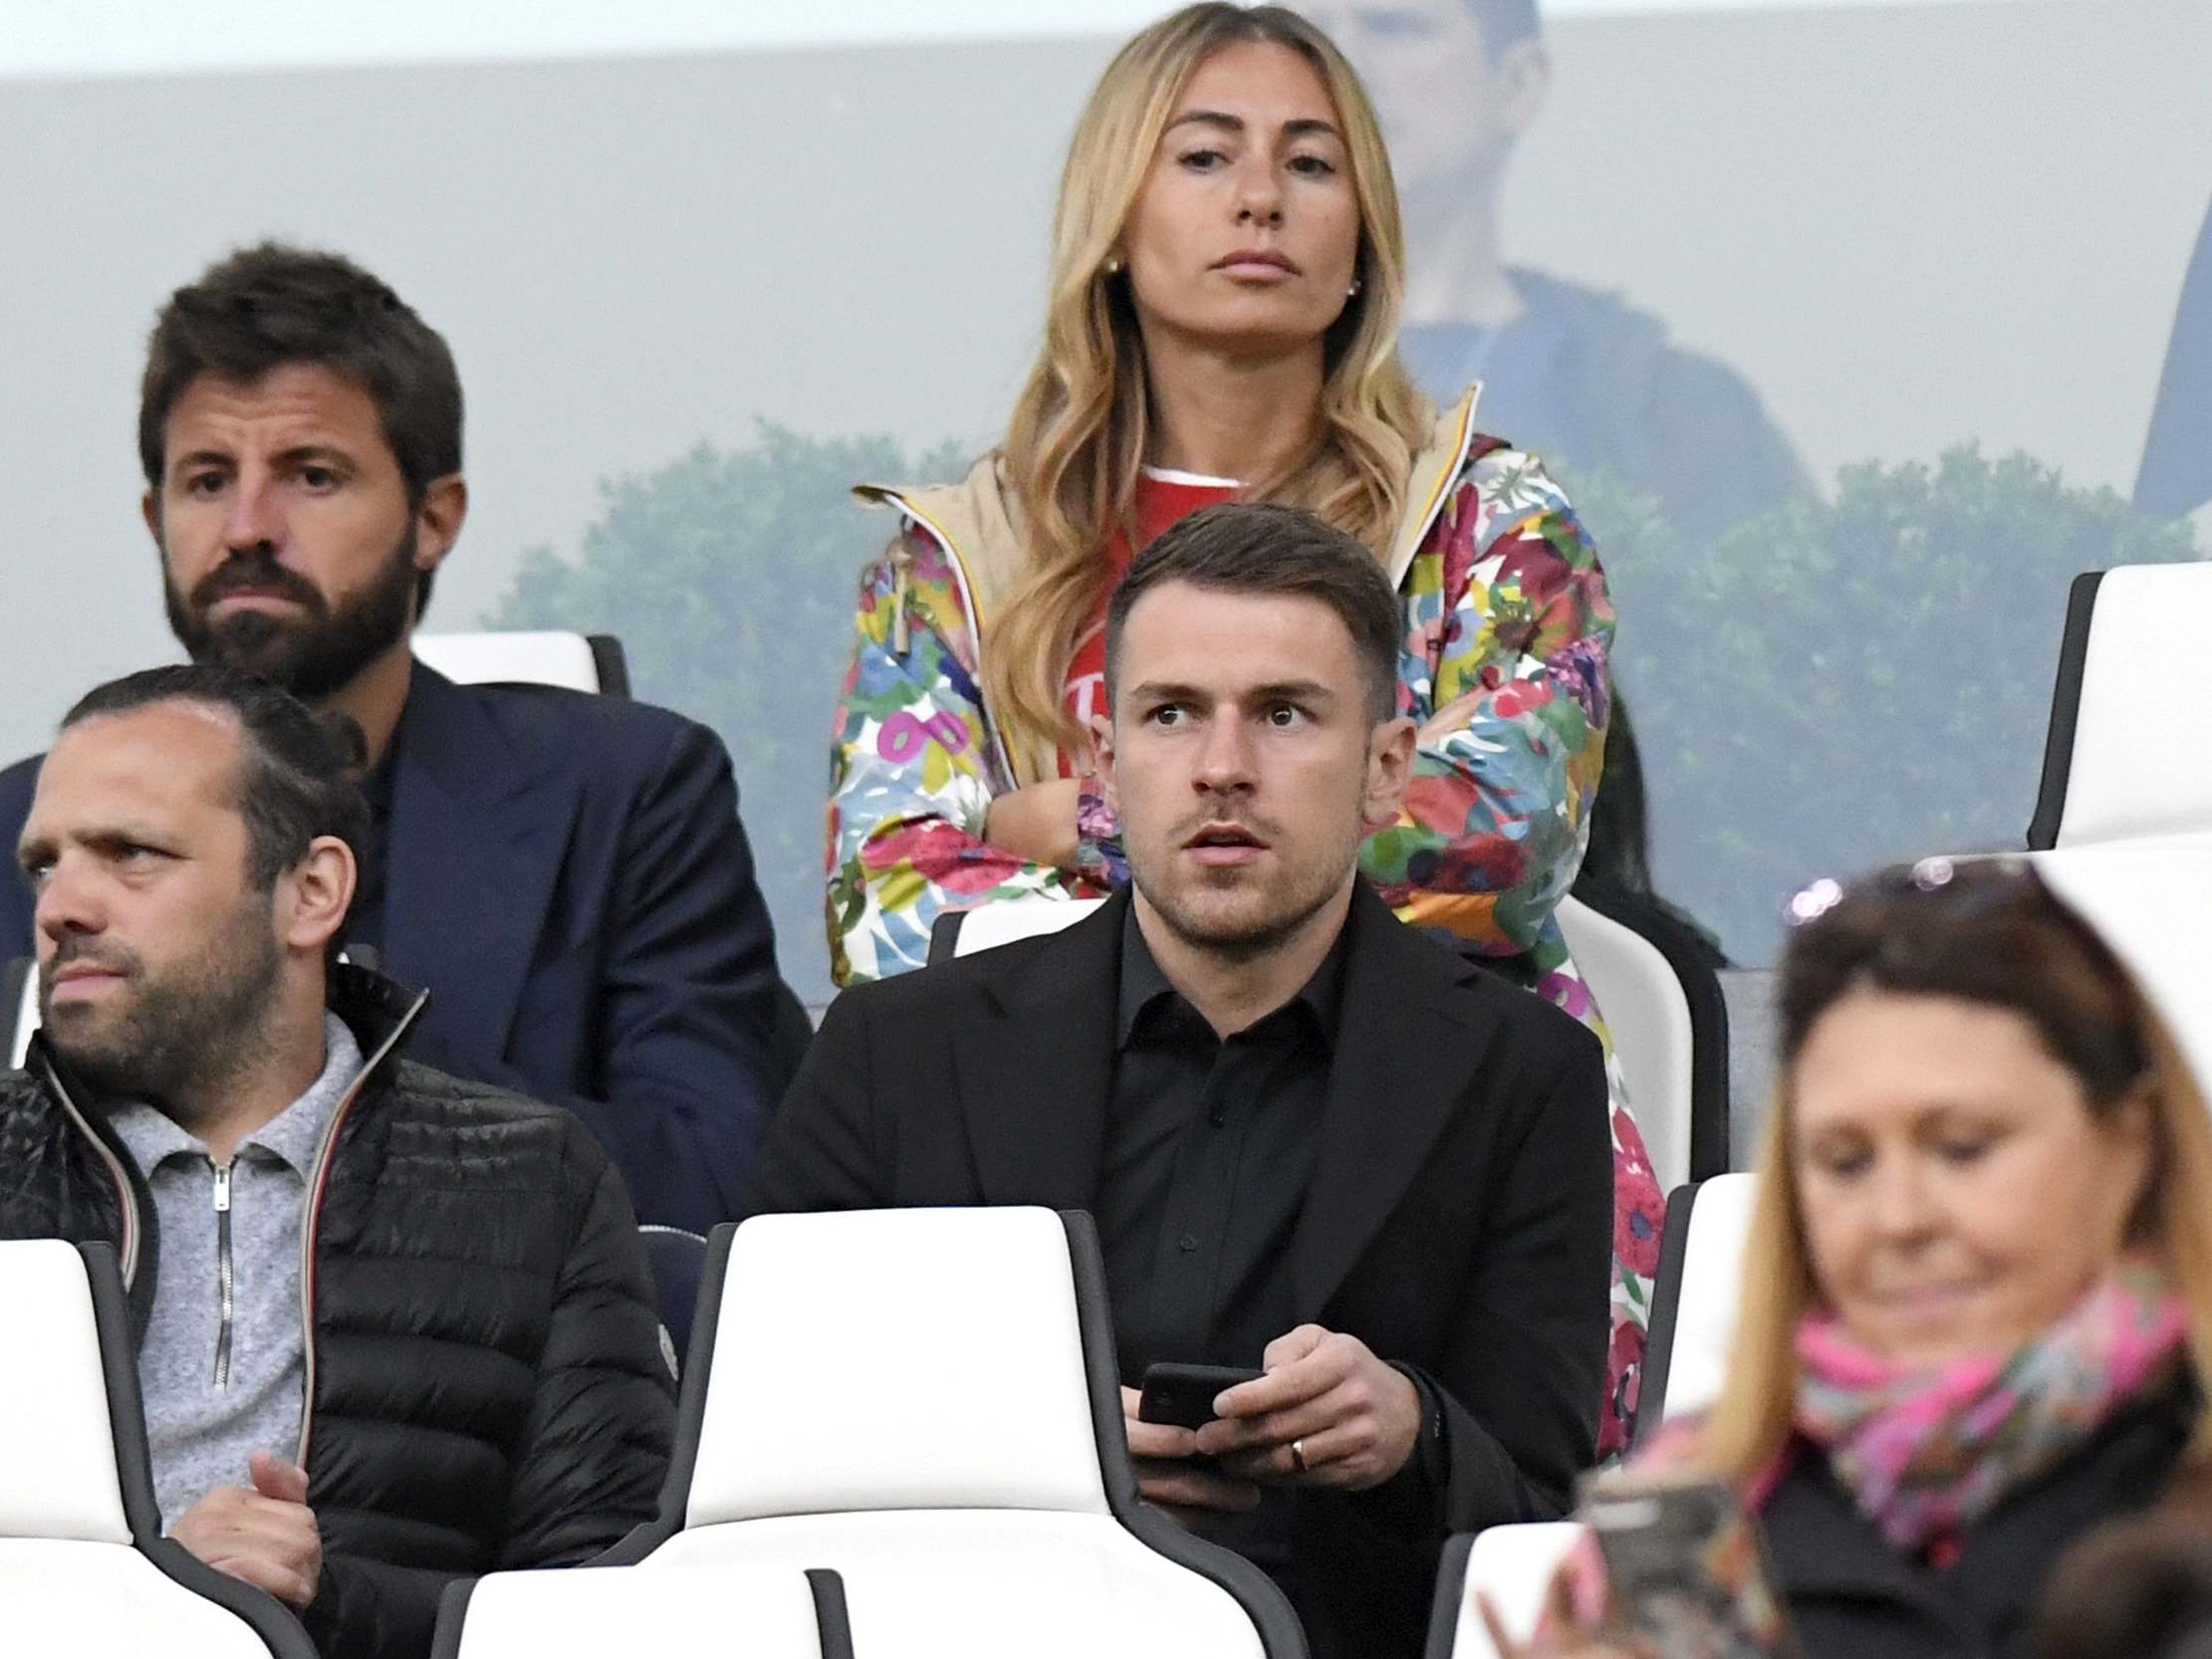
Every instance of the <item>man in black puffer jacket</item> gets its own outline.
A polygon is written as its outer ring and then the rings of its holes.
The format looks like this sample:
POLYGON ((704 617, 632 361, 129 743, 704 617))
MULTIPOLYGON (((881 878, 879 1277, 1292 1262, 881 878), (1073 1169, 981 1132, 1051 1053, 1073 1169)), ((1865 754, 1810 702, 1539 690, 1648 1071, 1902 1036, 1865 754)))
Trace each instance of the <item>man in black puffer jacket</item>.
POLYGON ((360 967, 327 962, 356 879, 350 839, 365 816, 343 731, 276 688, 220 667, 149 669, 94 691, 66 718, 17 851, 38 892, 41 1028, 25 1071, 0 1075, 0 1236, 113 1241, 128 1288, 157 1493, 168 1534, 209 1564, 268 1590, 297 1609, 327 1659, 416 1659, 427 1652, 441 1588, 459 1574, 583 1561, 652 1515, 672 1435, 673 1389, 630 1208, 619 1178, 586 1127, 567 1112, 411 1065, 398 1052, 425 1000, 360 967))

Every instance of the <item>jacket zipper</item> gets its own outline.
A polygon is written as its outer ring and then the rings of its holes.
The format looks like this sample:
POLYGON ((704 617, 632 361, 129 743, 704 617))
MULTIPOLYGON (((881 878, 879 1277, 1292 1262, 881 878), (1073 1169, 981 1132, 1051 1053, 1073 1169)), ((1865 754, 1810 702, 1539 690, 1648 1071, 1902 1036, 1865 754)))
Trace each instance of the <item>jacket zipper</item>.
POLYGON ((219 1304, 219 1320, 214 1359, 213 1385, 219 1390, 227 1390, 230 1378, 234 1290, 234 1277, 231 1238, 231 1162, 216 1164, 210 1159, 215 1177, 213 1198, 217 1230, 217 1273, 219 1304))
POLYGON ((42 1075, 76 1128, 85 1136, 104 1165, 118 1192, 123 1236, 119 1248, 121 1275, 126 1295, 133 1287, 139 1252, 140 1224, 134 1191, 119 1157, 95 1130, 74 1101, 49 1059, 41 1059, 42 1075))
POLYGON ((316 1392, 317 1348, 315 1338, 315 1254, 323 1202, 335 1147, 342 1127, 368 1081, 394 1051, 429 999, 426 991, 417 995, 377 1048, 367 1060, 339 1102, 325 1128, 309 1177, 301 1234, 301 1306, 304 1371, 300 1434, 295 1461, 304 1470, 308 1468, 316 1392))

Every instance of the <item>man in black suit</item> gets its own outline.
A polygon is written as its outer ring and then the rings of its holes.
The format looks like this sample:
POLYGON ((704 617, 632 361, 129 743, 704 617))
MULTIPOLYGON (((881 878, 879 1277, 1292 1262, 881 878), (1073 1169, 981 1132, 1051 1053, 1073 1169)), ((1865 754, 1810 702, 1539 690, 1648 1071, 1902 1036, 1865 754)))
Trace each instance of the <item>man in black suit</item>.
POLYGON ((1447 1533, 1561 1514, 1574 1474, 1593 1460, 1604 1360, 1611 1183, 1604 1075, 1597 1042, 1570 1017, 1407 930, 1356 876, 1362 836, 1393 819, 1416 756, 1412 723, 1393 714, 1400 610, 1374 558, 1352 539, 1291 508, 1236 504, 1191 515, 1137 558, 1107 612, 1108 718, 1096 723, 1099 769, 1122 822, 1132 886, 1069 930, 847 992, 833 1007, 763 1150, 755 1208, 793 1210, 947 1204, 1033 1204, 1092 1210, 1100 1227, 1132 1448, 1146 1499, 1251 1556, 1285 1584, 1321 1656, 1419 1652, 1440 1543, 1447 1533), (1156 1360, 1265 1368, 1265 1376, 1224 1390, 1197 1432, 1135 1421, 1135 1384, 1156 1360))
MULTIPOLYGON (((349 954, 432 995, 412 1043, 416 1058, 440 1069, 569 1107, 586 1121, 622 1171, 640 1220, 703 1229, 735 1212, 775 1091, 776 971, 770 922, 756 885, 727 753, 706 728, 645 704, 543 687, 457 686, 412 659, 409 637, 466 514, 460 385, 446 343, 377 279, 338 256, 270 244, 236 253, 172 296, 149 340, 138 426, 146 523, 161 557, 170 626, 194 659, 239 665, 357 723, 367 739, 372 823, 346 941, 349 954)), ((31 950, 33 897, 18 875, 0 884, 0 955, 31 950)), ((40 760, 0 773, 0 834, 12 845, 30 808, 40 760)))

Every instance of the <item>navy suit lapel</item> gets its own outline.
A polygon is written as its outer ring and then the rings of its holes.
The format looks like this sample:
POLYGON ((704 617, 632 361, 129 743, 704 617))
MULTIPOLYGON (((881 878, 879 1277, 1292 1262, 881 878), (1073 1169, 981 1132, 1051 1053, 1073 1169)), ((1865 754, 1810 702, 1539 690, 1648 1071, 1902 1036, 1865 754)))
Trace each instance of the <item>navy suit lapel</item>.
POLYGON ((1472 1063, 1485 1045, 1488 1024, 1450 991, 1479 968, 1458 968, 1434 944, 1413 934, 1362 882, 1355 887, 1349 924, 1353 931, 1314 1174, 1290 1248, 1293 1286, 1299 1319, 1317 1321, 1372 1238, 1392 1213, 1469 1085, 1472 1063))
POLYGON ((442 1027, 503 1056, 567 846, 577 802, 546 759, 520 751, 473 695, 416 661, 400 725, 385 854, 384 962, 394 978, 429 988, 442 1027))
POLYGON ((987 1019, 956 1046, 956 1080, 984 1203, 1035 1204, 1091 1210, 1097 1202, 1112 1078, 1120 933, 1128 901, 1126 890, 1037 951, 1008 951, 1015 962, 980 986, 987 1019))

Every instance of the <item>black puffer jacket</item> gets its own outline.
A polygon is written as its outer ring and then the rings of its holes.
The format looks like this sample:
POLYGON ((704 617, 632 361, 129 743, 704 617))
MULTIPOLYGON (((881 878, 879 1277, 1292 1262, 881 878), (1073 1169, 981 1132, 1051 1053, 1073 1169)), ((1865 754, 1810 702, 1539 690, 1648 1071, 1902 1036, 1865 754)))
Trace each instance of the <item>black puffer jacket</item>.
MULTIPOLYGON (((439 1593, 450 1578, 502 1568, 583 1561, 653 1514, 672 1435, 673 1397, 646 1267, 623 1186, 589 1131, 569 1113, 405 1063, 395 1050, 422 1000, 360 968, 339 967, 331 1001, 369 1058, 361 1081, 338 1108, 309 1182, 307 1398, 301 1452, 326 1552, 320 1588, 304 1619, 327 1659, 412 1659, 428 1652, 439 1593)), ((0 1074, 0 1236, 112 1240, 121 1251, 135 1328, 142 1336, 151 1305, 158 1244, 143 1176, 41 1043, 25 1071, 0 1074)))

